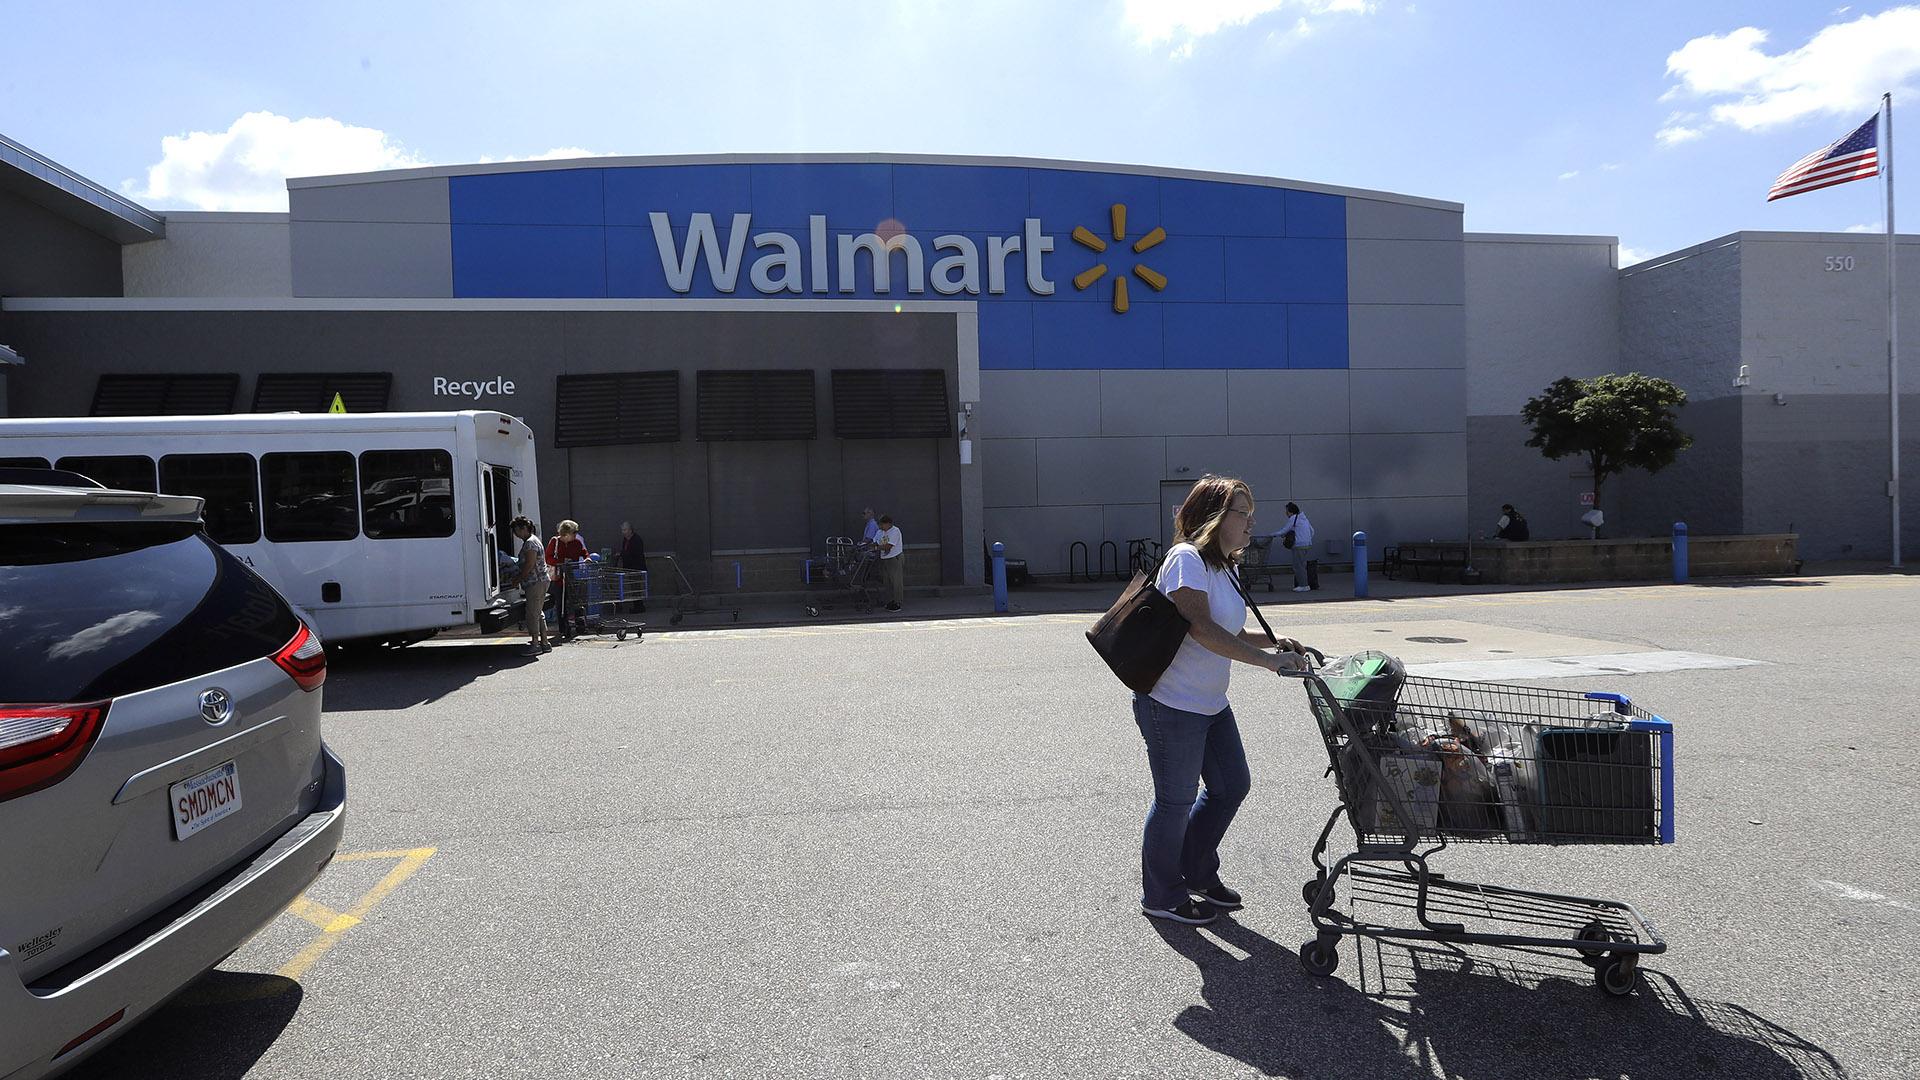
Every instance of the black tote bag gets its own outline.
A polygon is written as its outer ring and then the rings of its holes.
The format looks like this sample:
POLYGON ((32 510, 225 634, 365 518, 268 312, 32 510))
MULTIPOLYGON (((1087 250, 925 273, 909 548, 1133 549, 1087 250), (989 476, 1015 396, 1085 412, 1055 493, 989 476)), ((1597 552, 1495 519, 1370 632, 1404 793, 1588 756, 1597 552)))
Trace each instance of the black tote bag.
POLYGON ((1188 633, 1190 624, 1169 598, 1162 594, 1145 572, 1137 573, 1113 606, 1085 633, 1091 645, 1126 686, 1142 694, 1150 692, 1169 666, 1188 633))

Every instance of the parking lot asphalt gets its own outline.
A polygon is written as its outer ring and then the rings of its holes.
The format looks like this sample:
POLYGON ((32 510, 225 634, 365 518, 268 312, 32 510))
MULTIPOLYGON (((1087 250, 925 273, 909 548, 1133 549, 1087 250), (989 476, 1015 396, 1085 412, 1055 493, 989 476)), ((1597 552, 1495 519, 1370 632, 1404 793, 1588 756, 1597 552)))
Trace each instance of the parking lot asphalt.
POLYGON ((338 659, 328 676, 326 738, 349 765, 350 819, 344 853, 293 911, 79 1074, 91 1077, 1074 1077, 1547 1078, 1574 1077, 1907 1078, 1920 1060, 1920 840, 1913 683, 1920 664, 1920 578, 1849 577, 1334 603, 1274 611, 1276 626, 1445 661, 1448 646, 1508 657, 1670 651, 1760 662, 1550 683, 1626 694, 1677 724, 1678 843, 1670 848, 1455 847, 1434 859, 1452 877, 1626 898, 1655 920, 1670 943, 1632 999, 1604 998, 1580 962, 1564 956, 1346 941, 1332 979, 1304 974, 1296 952, 1312 932, 1298 892, 1334 793, 1299 685, 1239 669, 1232 691, 1255 786, 1223 848, 1224 876, 1247 896, 1247 909, 1202 930, 1156 925, 1138 914, 1138 837, 1151 786, 1125 694, 1084 642, 1085 614, 650 634, 643 642, 574 644, 537 659, 484 643, 338 659))

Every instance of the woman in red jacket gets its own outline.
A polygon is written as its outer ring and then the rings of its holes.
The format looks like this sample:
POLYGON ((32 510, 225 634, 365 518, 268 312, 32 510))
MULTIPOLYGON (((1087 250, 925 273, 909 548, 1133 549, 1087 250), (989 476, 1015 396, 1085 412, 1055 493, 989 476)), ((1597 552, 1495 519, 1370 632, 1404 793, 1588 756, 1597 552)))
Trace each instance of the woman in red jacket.
POLYGON ((556 613, 560 640, 567 641, 578 634, 578 624, 574 616, 575 609, 584 597, 575 573, 576 561, 587 558, 588 552, 579 535, 579 525, 571 519, 559 523, 557 535, 546 541, 545 560, 550 570, 556 601, 556 613))

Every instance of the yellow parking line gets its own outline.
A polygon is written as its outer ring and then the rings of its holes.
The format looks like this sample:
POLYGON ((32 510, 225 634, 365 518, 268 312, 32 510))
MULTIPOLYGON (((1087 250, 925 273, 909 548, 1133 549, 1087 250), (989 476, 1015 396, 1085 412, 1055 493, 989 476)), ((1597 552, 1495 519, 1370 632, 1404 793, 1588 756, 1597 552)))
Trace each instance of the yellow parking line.
POLYGON ((303 919, 322 931, 348 928, 357 924, 360 920, 302 896, 296 898, 287 909, 287 913, 303 919))
MULTIPOLYGON (((396 858, 400 861, 368 892, 359 898, 347 912, 339 914, 326 925, 319 936, 277 972, 282 977, 297 981, 328 951, 336 944, 344 933, 364 920, 370 911, 416 871, 436 852, 436 848, 426 847, 401 851, 351 853, 335 857, 339 861, 357 861, 384 858, 396 858)), ((295 904, 305 903, 309 909, 331 910, 303 898, 295 904)), ((313 921, 308 913, 294 912, 301 917, 313 921)))

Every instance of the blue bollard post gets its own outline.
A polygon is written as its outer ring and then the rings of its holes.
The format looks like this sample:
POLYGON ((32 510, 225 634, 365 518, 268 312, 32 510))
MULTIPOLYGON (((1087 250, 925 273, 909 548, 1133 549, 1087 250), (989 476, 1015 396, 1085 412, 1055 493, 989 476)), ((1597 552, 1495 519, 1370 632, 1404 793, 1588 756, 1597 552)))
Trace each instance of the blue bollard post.
POLYGON ((736 591, 742 589, 743 585, 743 579, 742 564, 736 560, 733 565, 735 570, 736 582, 736 591))
POLYGON ((1367 538, 1365 531, 1356 531, 1352 536, 1354 563, 1354 594, 1356 598, 1366 598, 1368 593, 1367 538))
POLYGON ((992 579, 994 611, 998 613, 1008 612, 1008 600, 1004 548, 1003 542, 994 542, 991 547, 992 557, 992 579))
POLYGON ((1673 579, 1675 584, 1685 584, 1688 580, 1688 526, 1683 522, 1675 522, 1672 527, 1673 579))

